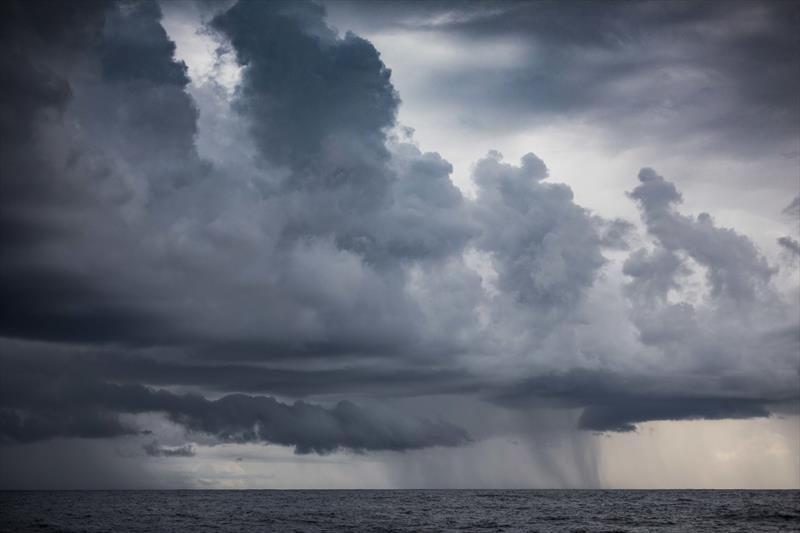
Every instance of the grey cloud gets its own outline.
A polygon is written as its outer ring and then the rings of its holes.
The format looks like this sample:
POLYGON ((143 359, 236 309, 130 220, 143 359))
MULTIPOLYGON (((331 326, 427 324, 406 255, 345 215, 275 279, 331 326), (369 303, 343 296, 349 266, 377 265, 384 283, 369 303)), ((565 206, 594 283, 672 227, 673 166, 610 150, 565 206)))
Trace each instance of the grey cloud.
POLYGON ((148 456, 155 457, 194 457, 196 454, 195 447, 192 443, 188 443, 178 446, 172 446, 160 445, 157 440, 153 440, 152 442, 145 444, 142 448, 148 456))
POLYGON ((780 298, 770 280, 776 271, 748 238, 730 229, 716 227, 709 215, 690 216, 679 213, 675 208, 682 198, 674 185, 649 168, 640 172, 640 184, 629 194, 639 205, 648 233, 656 239, 652 250, 638 249, 624 262, 623 271, 630 279, 625 289, 633 307, 631 319, 642 343, 667 357, 672 357, 674 367, 693 368, 703 385, 692 387, 678 376, 664 376, 661 385, 664 396, 672 399, 648 400, 646 396, 626 407, 617 401, 599 410, 587 409, 588 424, 625 427, 652 415, 656 419, 705 417, 720 418, 730 408, 730 417, 735 418, 766 410, 768 405, 785 400, 796 402, 798 397, 788 354, 799 350, 800 342, 796 334, 787 335, 797 324, 799 309, 780 298), (708 293, 688 300, 683 295, 695 269, 704 270, 708 293), (759 363, 780 371, 757 371, 743 362, 754 353, 760 353, 759 363), (705 399, 693 391, 705 390, 705 399), (617 407, 620 419, 612 413, 617 407))
POLYGON ((704 419, 708 420, 757 418, 769 416, 769 412, 759 400, 689 398, 664 398, 652 400, 637 398, 629 398, 617 404, 596 405, 586 408, 582 414, 579 423, 582 429, 597 431, 634 431, 637 423, 662 420, 681 420, 704 419))
POLYGON ((638 177, 641 185, 629 193, 630 197, 640 202, 644 206, 646 216, 652 211, 658 211, 668 209, 672 204, 676 204, 683 201, 682 195, 677 190, 674 184, 665 180, 652 169, 647 167, 640 170, 638 177))
MULTIPOLYGON (((71 373, 93 379, 123 384, 145 383, 162 387, 201 387, 208 390, 222 392, 271 393, 293 398, 306 398, 317 395, 344 395, 356 393, 367 398, 413 396, 442 393, 448 394, 476 392, 480 387, 479 380, 465 369, 446 365, 433 366, 427 363, 419 367, 409 361, 393 366, 374 365, 366 361, 353 361, 346 366, 322 366, 318 368, 303 366, 288 368, 277 362, 267 365, 261 360, 239 363, 223 360, 217 355, 204 360, 197 357, 185 358, 180 351, 176 354, 170 350, 140 353, 124 348, 107 347, 75 350, 68 346, 63 346, 58 349, 46 344, 4 340, 0 344, 0 350, 8 355, 0 360, 0 371, 7 375, 24 375, 34 373, 49 381, 71 373)), ((288 360, 306 355, 301 352, 293 354, 288 360)))
POLYGON ((111 81, 129 81, 140 80, 163 85, 173 85, 184 86, 189 82, 186 64, 174 60, 175 44, 169 40, 165 31, 158 22, 162 16, 157 2, 140 2, 125 10, 113 10, 107 19, 103 32, 103 40, 100 46, 99 54, 104 78, 111 81))
POLYGON ((118 418, 105 412, 88 409, 76 410, 68 413, 47 411, 34 413, 17 411, 12 409, 2 408, 0 412, 0 443, 29 443, 58 437, 107 438, 135 434, 136 430, 123 424, 118 418))
POLYGON ((189 431, 212 435, 223 442, 258 442, 293 446, 297 453, 329 453, 339 449, 358 451, 390 450, 397 451, 435 446, 454 446, 466 443, 471 439, 465 430, 444 421, 405 417, 378 410, 366 410, 344 400, 329 408, 298 401, 290 405, 265 396, 228 395, 216 400, 208 400, 198 395, 178 395, 137 385, 118 385, 82 379, 74 380, 61 379, 45 384, 42 375, 21 375, 12 383, 5 383, 1 399, 4 406, 0 420, 0 438, 7 442, 28 442, 57 437, 73 437, 96 438, 139 433, 138 428, 120 421, 118 413, 161 412, 189 431))
POLYGON ((443 421, 433 421, 425 419, 394 419, 366 411, 349 402, 340 402, 330 409, 326 409, 302 402, 297 402, 291 406, 286 406, 270 398, 232 395, 216 401, 211 411, 204 416, 178 414, 178 419, 186 423, 188 428, 214 434, 233 441, 262 441, 295 446, 297 453, 325 453, 344 448, 358 451, 375 450, 393 450, 398 451, 435 446, 456 446, 468 442, 471 437, 462 429, 443 421))
POLYGON ((279 239, 289 242, 311 236, 331 236, 339 247, 364 257, 370 264, 382 267, 393 260, 417 260, 446 255, 461 248, 471 233, 464 223, 461 193, 448 178, 453 168, 436 153, 422 153, 410 143, 392 142, 388 148, 386 129, 394 125, 399 99, 390 79, 390 72, 371 43, 350 33, 341 38, 326 26, 322 9, 312 4, 285 2, 242 2, 215 18, 211 25, 229 41, 243 70, 243 79, 236 96, 235 106, 249 125, 256 144, 267 161, 288 167, 290 173, 266 192, 281 200, 287 217, 279 239))
POLYGON ((427 32, 479 47, 512 42, 520 49, 519 59, 508 64, 467 65, 443 64, 420 91, 465 121, 480 124, 483 129, 529 129, 567 119, 588 122, 608 132, 621 147, 637 146, 644 140, 673 143, 687 150, 714 150, 738 157, 795 151, 798 134, 796 124, 800 78, 795 59, 800 48, 795 29, 798 13, 796 3, 715 2, 512 2, 399 2, 389 5, 339 1, 327 4, 341 22, 374 32, 410 31, 427 32))
POLYGON ((126 344, 259 344, 261 352, 349 352, 384 349, 401 341, 414 310, 400 297, 402 279, 374 274, 355 256, 340 251, 327 234, 275 252, 275 232, 293 225, 292 219, 324 229, 333 216, 343 222, 338 237, 360 242, 351 226, 365 227, 357 209, 340 211, 335 197, 297 194, 269 200, 250 194, 249 185, 225 179, 195 154, 196 108, 184 90, 183 67, 172 59, 174 47, 158 23, 157 5, 145 2, 126 5, 106 4, 97 17, 82 19, 87 38, 74 44, 66 58, 57 55, 58 42, 27 41, 36 7, 22 5, 13 37, 40 72, 53 72, 51 77, 70 76, 70 81, 32 77, 20 70, 21 83, 66 87, 54 101, 50 92, 26 86, 25 94, 44 94, 41 106, 18 119, 38 132, 22 146, 4 147, 5 186, 2 212, 4 243, 3 289, 18 308, 5 319, 3 330, 7 336, 86 342, 116 342, 126 344), (197 315, 200 307, 184 304, 200 285, 205 298, 239 310, 226 321, 197 315), (267 300, 285 302, 273 308, 274 333, 287 339, 277 340, 260 325, 243 329, 267 300), (240 272, 254 263, 253 272, 273 272, 255 280, 256 291, 240 288, 248 282, 224 270, 231 267, 240 272), (108 48, 131 60, 112 74, 102 62, 108 48), (350 277, 351 291, 333 291, 320 274, 350 277), (367 314, 338 312, 348 298, 373 307, 367 314), (298 343, 290 331, 298 326, 318 332, 298 343), (113 25, 125 25, 131 33, 111 32, 113 25))
POLYGON ((452 166, 437 153, 423 153, 413 144, 403 142, 391 143, 392 153, 391 168, 397 178, 392 189, 393 204, 382 214, 381 219, 371 223, 376 238, 389 257, 405 260, 420 261, 442 259, 459 253, 479 231, 469 219, 468 205, 459 189, 451 181, 452 166))
POLYGON ((118 441, 109 446, 108 442, 101 440, 73 439, 55 439, 33 443, 2 446, 3 461, 0 485, 5 490, 82 490, 91 489, 104 490, 193 488, 191 480, 184 476, 159 469, 148 468, 141 462, 132 458, 142 456, 141 446, 134 446, 132 442, 118 441))
POLYGON ((492 392, 489 397, 493 402, 517 409, 538 405, 558 406, 583 410, 578 422, 580 429, 603 432, 620 432, 635 431, 637 423, 652 421, 706 419, 732 419, 770 417, 769 407, 780 403, 784 398, 780 396, 769 399, 738 397, 729 392, 711 394, 691 390, 688 383, 671 383, 663 378, 656 379, 645 376, 618 376, 602 371, 575 370, 559 374, 549 374, 526 380, 504 390, 492 392))
POLYGON ((786 250, 791 253, 795 255, 800 255, 800 243, 796 240, 788 236, 784 236, 777 239, 778 244, 786 250))
POLYGON ((628 195, 639 204, 646 229, 655 240, 650 247, 632 251, 621 268, 628 281, 623 287, 630 315, 626 319, 635 328, 638 345, 624 359, 625 371, 597 369, 594 361, 586 366, 511 380, 503 387, 486 389, 485 394, 490 401, 516 409, 549 406, 582 410, 579 427, 595 431, 632 431, 638 423, 654 420, 709 419, 761 417, 798 401, 796 355, 800 345, 797 333, 798 308, 781 299, 769 281, 775 271, 750 240, 730 229, 716 227, 708 215, 688 216, 676 211, 683 197, 674 185, 648 167, 639 173, 640 184, 628 195), (695 287, 694 270, 704 271, 707 293, 695 287), (753 353, 759 353, 759 370, 748 363, 753 353))
POLYGON ((499 285, 524 303, 533 307, 557 309, 563 304, 570 305, 575 303, 592 283, 604 260, 600 252, 600 240, 588 212, 573 203, 573 192, 563 184, 541 183, 549 174, 544 163, 532 153, 523 156, 519 168, 502 162, 501 154, 494 152, 476 164, 474 178, 478 187, 478 197, 473 210, 483 231, 477 245, 492 254, 496 263, 499 285))
POLYGON ((80 276, 53 270, 37 269, 28 267, 20 268, 12 264, 0 266, 0 296, 6 304, 0 311, 0 334, 8 337, 56 341, 98 343, 120 341, 133 345, 149 344, 163 337, 165 330, 158 318, 124 303, 116 301, 80 276))
POLYGON ((734 302, 753 300, 766 285, 775 271, 748 238, 738 234, 732 229, 716 227, 711 216, 703 212, 695 218, 681 215, 674 210, 674 206, 683 200, 673 184, 657 174, 652 169, 646 168, 639 173, 640 184, 629 194, 640 206, 649 233, 654 236, 666 251, 682 251, 707 269, 707 276, 714 296, 730 298, 734 302))
POLYGON ((267 160, 289 168, 288 177, 272 185, 276 194, 280 192, 287 217, 280 238, 290 242, 310 235, 334 237, 337 246, 369 255, 376 245, 369 223, 370 214, 389 205, 389 189, 394 178, 385 166, 389 157, 384 129, 393 125, 398 101, 390 76, 370 42, 350 34, 340 38, 325 26, 323 9, 310 3, 274 2, 240 2, 214 19, 211 25, 227 38, 244 70, 235 105, 248 122, 256 145, 267 160))
POLYGON ((684 265, 679 256, 669 250, 657 249, 651 253, 641 248, 629 256, 623 266, 623 273, 632 278, 631 285, 631 291, 633 295, 650 299, 666 300, 669 290, 680 288, 676 276, 690 274, 689 269, 684 265))
POLYGON ((158 4, 146 2, 132 4, 125 9, 115 4, 85 2, 80 4, 11 2, 6 7, 13 27, 4 35, 3 63, 11 67, 4 89, 13 91, 3 101, 3 137, 17 140, 2 147, 4 193, 0 213, 3 224, 1 243, 4 259, 0 272, 0 290, 12 308, 4 307, 2 330, 6 336, 94 342, 119 340, 152 342, 149 331, 161 339, 165 329, 158 327, 152 313, 131 302, 122 304, 110 285, 120 286, 117 278, 98 282, 99 256, 115 242, 128 241, 124 253, 142 253, 129 223, 113 212, 135 209, 137 188, 160 187, 173 180, 177 168, 189 173, 202 167, 193 152, 196 110, 183 89, 188 80, 184 77, 149 76, 146 69, 172 64, 173 47, 158 23, 158 4), (132 72, 113 74, 111 85, 98 80, 108 77, 101 64, 102 51, 108 46, 137 65, 132 72), (136 63, 140 39, 162 42, 146 55, 147 60, 136 63), (108 25, 130 23, 140 31, 124 35, 108 31, 108 25), (151 183, 134 185, 131 167, 135 164, 151 183), (17 135, 21 130, 32 134, 17 135))
POLYGON ((800 217, 800 194, 793 199, 791 203, 784 208, 782 212, 787 215, 794 217, 800 217))
POLYGON ((626 250, 630 247, 629 241, 635 233, 635 226, 630 222, 626 220, 618 218, 611 220, 607 220, 601 217, 595 216, 593 220, 599 234, 601 245, 609 249, 626 250))
POLYGON ((398 100, 390 80, 390 71, 383 65, 375 48, 367 41, 350 34, 341 39, 325 28, 323 11, 310 4, 299 3, 309 9, 297 9, 292 2, 241 2, 216 18, 212 24, 229 38, 239 61, 246 68, 236 104, 252 119, 253 133, 260 147, 271 160, 302 172, 292 177, 291 187, 315 186, 299 180, 324 180, 333 187, 351 178, 366 191, 372 190, 369 180, 375 181, 374 187, 380 187, 381 176, 371 176, 364 170, 386 158, 383 129, 393 124, 398 100), (364 164, 366 168, 333 168, 329 176, 319 166, 328 144, 337 142, 336 147, 347 152, 346 165, 364 164))

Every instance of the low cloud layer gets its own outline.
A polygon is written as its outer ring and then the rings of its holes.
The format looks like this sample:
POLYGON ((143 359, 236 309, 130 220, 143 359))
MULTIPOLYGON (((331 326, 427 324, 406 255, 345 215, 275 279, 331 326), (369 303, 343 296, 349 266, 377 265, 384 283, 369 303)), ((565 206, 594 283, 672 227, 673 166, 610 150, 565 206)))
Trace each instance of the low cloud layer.
MULTIPOLYGON (((122 385, 67 378, 49 380, 43 375, 31 375, 15 373, 15 382, 4 383, 0 416, 0 439, 9 442, 30 442, 57 437, 98 438, 152 433, 120 418, 124 414, 161 413, 193 434, 212 436, 222 443, 262 442, 294 447, 297 453, 328 453, 341 449, 356 451, 405 450, 436 446, 454 446, 471 441, 466 431, 447 422, 400 416, 393 413, 362 409, 350 402, 340 402, 329 409, 300 401, 290 405, 282 403, 271 397, 236 394, 210 400, 198 395, 181 395, 137 385, 122 385)), ((188 456, 192 447, 161 447, 154 443, 145 444, 145 451, 152 456, 188 456)))
POLYGON ((194 457, 196 452, 194 446, 190 443, 178 446, 162 446, 156 440, 144 445, 143 449, 148 456, 155 457, 194 457))
MULTIPOLYGON (((7 445, 57 438, 110 438, 149 431, 140 415, 156 413, 188 434, 220 443, 259 443, 292 446, 299 453, 394 451, 469 444, 473 428, 426 416, 386 408, 382 404, 409 397, 470 396, 501 408, 523 412, 544 407, 580 411, 578 427, 593 431, 629 431, 645 421, 763 417, 798 401, 798 288, 780 284, 781 267, 738 230, 718 225, 709 213, 685 214, 677 186, 651 168, 642 168, 626 199, 639 207, 642 222, 602 218, 582 206, 534 152, 509 162, 497 151, 475 155, 473 198, 465 195, 451 182, 452 166, 436 152, 424 152, 395 118, 401 100, 375 46, 354 34, 340 35, 326 23, 324 7, 306 2, 238 2, 211 15, 202 30, 218 42, 218 62, 233 58, 241 68, 241 81, 232 93, 214 80, 191 80, 163 26, 157 2, 125 3, 9 2, 3 5, 0 116, 3 193, 0 197, 0 336, 0 437, 7 445)), ((625 43, 603 34, 572 32, 570 45, 538 23, 536 35, 547 62, 585 46, 610 52, 625 43)), ((612 94, 566 78, 579 67, 569 62, 564 76, 535 95, 553 113, 591 89, 604 103, 612 94)), ((768 118, 797 105, 766 90, 794 76, 778 67, 760 86, 740 85, 743 102, 769 101, 768 118)), ((445 23, 453 32, 479 36, 508 21, 510 4, 499 3, 496 10, 445 23)), ((193 447, 165 447, 149 437, 143 451, 157 457, 189 457, 193 447)), ((717 21, 716 7, 702 12, 659 7, 664 17, 717 21)), ((753 31, 758 53, 768 54, 788 37, 753 31)), ((750 53, 743 65, 724 63, 722 75, 732 77, 754 60, 750 53)), ((632 22, 651 19, 646 6, 637 4, 632 22)), ((525 19, 547 4, 519 4, 525 19)), ((797 253, 796 235, 781 237, 781 246, 797 253)), ((702 106, 711 97, 687 94, 688 104, 702 106)), ((630 39, 664 38, 641 31, 630 39)), ((781 10, 762 6, 769 21, 781 10)), ((791 129, 781 118, 773 133, 791 129)))

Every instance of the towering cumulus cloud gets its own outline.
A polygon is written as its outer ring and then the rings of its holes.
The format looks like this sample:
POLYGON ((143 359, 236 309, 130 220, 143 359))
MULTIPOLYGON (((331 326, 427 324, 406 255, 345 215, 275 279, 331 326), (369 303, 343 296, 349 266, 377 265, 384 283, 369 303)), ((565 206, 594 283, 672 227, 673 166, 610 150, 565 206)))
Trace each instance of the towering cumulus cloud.
MULTIPOLYGON (((532 153, 507 163, 497 151, 475 155, 473 196, 463 193, 450 178, 454 168, 439 153, 422 151, 410 131, 396 122, 400 100, 389 69, 372 43, 352 33, 341 34, 327 24, 325 9, 316 3, 249 1, 202 8, 215 11, 200 31, 218 44, 219 62, 228 51, 241 69, 237 86, 228 94, 212 81, 192 80, 163 26, 159 3, 137 0, 114 2, 4 2, 0 19, 2 43, 0 254, 0 447, 79 439, 133 439, 144 456, 193 460, 199 448, 232 443, 285 445, 304 455, 466 446, 508 431, 451 407, 453 397, 518 417, 546 407, 577 421, 576 430, 629 431, 645 421, 763 417, 797 404, 798 302, 776 285, 779 270, 746 235, 717 224, 709 214, 684 215, 677 186, 647 167, 624 201, 638 205, 642 223, 606 219, 577 204, 570 188, 551 179, 546 163, 532 153), (217 149, 208 149, 203 124, 214 124, 217 149), (205 82, 203 99, 189 95, 205 82)), ((782 247, 797 254, 796 235, 780 238, 782 247)))

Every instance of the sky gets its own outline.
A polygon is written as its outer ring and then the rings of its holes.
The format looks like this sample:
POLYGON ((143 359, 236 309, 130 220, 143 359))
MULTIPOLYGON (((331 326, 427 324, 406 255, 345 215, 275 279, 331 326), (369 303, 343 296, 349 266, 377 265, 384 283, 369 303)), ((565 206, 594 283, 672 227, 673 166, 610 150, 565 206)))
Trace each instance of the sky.
POLYGON ((4 1, 0 18, 0 251, 0 488, 800 488, 800 51, 798 2, 360 1, 43 1, 4 1))

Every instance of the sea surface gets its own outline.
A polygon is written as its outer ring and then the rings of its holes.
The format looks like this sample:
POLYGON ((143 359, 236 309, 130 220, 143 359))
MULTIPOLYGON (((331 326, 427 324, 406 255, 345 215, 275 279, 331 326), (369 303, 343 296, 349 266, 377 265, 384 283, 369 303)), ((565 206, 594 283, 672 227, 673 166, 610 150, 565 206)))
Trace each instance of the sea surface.
POLYGON ((299 491, 76 491, 0 492, 0 531, 7 532, 323 532, 432 532, 436 531, 555 532, 755 532, 800 531, 800 491, 699 491, 507 490, 397 490, 299 491))

